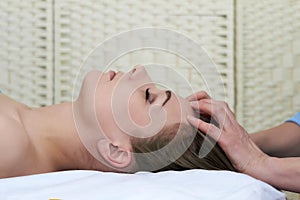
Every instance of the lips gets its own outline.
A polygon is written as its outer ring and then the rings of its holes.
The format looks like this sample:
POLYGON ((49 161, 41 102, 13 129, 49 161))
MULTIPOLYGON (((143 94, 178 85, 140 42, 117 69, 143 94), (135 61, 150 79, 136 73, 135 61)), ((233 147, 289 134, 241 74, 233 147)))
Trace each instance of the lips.
POLYGON ((116 74, 117 73, 111 70, 107 73, 109 73, 109 78, 111 82, 114 78, 116 74))

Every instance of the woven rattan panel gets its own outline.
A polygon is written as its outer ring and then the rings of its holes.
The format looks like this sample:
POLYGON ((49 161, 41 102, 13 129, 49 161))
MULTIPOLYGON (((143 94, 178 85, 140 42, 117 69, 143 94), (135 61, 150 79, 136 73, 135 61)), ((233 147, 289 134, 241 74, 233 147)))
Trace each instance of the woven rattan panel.
POLYGON ((53 84, 52 75, 53 67, 52 48, 53 44, 52 31, 52 0, 45 0, 41 1, 29 0, 24 1, 20 0, 2 0, 0 3, 0 64, 1 68, 0 73, 0 88, 4 93, 17 100, 31 106, 40 106, 52 104, 53 98, 53 84))
POLYGON ((237 106, 238 118, 247 129, 252 132, 279 124, 300 110, 300 2, 291 0, 282 1, 280 0, 250 0, 239 0, 238 3, 238 42, 237 55, 238 59, 237 66, 237 84, 238 88, 237 101, 237 106))
MULTIPOLYGON (((72 92, 74 88, 73 83, 82 61, 85 56, 101 42, 121 32, 138 28, 147 27, 154 27, 165 28, 177 31, 196 41, 199 45, 203 46, 217 65, 219 75, 211 74, 210 79, 220 79, 219 74, 224 82, 224 86, 219 84, 204 86, 204 80, 200 80, 198 75, 193 72, 192 67, 178 57, 166 53, 151 51, 142 51, 129 53, 125 55, 111 64, 116 70, 121 66, 131 66, 141 63, 141 64, 154 62, 173 67, 187 79, 192 83, 194 90, 208 89, 215 92, 217 98, 227 96, 232 107, 234 103, 233 62, 233 15, 234 11, 233 4, 233 0, 215 0, 211 1, 201 0, 189 1, 173 0, 161 1, 157 0, 151 1, 145 1, 133 0, 125 1, 111 0, 107 1, 101 0, 88 1, 74 0, 56 0, 55 6, 55 103, 71 100, 72 92)), ((176 91, 183 95, 187 95, 185 86, 178 85, 172 76, 163 70, 158 74, 163 79, 173 80, 176 87, 176 91)), ((193 49, 189 49, 189 53, 193 54, 193 49)), ((76 85, 75 91, 79 90, 76 85)))

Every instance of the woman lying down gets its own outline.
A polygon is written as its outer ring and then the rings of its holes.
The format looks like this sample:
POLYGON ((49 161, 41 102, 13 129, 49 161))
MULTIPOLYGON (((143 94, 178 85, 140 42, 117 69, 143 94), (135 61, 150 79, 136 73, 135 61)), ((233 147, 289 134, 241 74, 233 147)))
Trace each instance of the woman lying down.
POLYGON ((66 170, 80 169, 132 173, 138 171, 153 171, 199 169, 216 170, 235 170, 231 163, 219 146, 212 140, 205 137, 199 130, 195 130, 186 120, 186 115, 195 115, 187 100, 167 90, 160 90, 152 81, 143 66, 137 66, 127 73, 120 72, 116 73, 112 72, 104 73, 97 71, 91 71, 84 78, 80 93, 76 101, 39 108, 32 108, 15 101, 4 95, 0 94, 0 132, 1 136, 0 143, 0 178, 10 177, 66 170))

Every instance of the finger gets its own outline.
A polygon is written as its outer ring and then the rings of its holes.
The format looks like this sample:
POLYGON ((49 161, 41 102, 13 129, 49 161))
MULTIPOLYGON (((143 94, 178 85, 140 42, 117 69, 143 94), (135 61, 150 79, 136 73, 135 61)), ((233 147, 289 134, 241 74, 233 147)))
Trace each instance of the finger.
POLYGON ((190 104, 191 106, 197 114, 200 114, 206 116, 210 116, 209 114, 200 109, 200 107, 201 109, 200 104, 203 104, 207 102, 203 100, 199 100, 201 101, 191 101, 190 104))
POLYGON ((190 102, 191 106, 195 109, 201 114, 201 113, 204 114, 211 116, 217 123, 219 128, 223 128, 226 124, 230 123, 230 113, 229 115, 227 114, 228 106, 225 102, 216 101, 211 99, 202 99, 204 100, 190 102))
POLYGON ((200 92, 195 93, 187 97, 187 100, 192 101, 194 101, 207 98, 208 99, 212 98, 204 91, 200 91, 200 92))
POLYGON ((235 128, 235 125, 237 122, 235 118, 234 114, 231 110, 228 104, 224 101, 213 101, 212 104, 211 108, 213 109, 212 114, 213 118, 217 121, 220 128, 224 128, 226 131, 226 128, 230 128, 234 126, 235 128))
POLYGON ((186 98, 188 101, 196 101, 202 99, 209 99, 211 98, 205 91, 202 91, 195 93, 191 95, 186 98))
POLYGON ((188 117, 187 115, 187 119, 190 124, 199 129, 199 130, 213 138, 216 141, 218 141, 219 138, 221 133, 220 129, 219 129, 215 126, 213 124, 207 123, 201 120, 189 115, 188 117))
POLYGON ((212 103, 210 102, 213 100, 209 99, 200 99, 202 100, 191 101, 189 102, 192 107, 197 110, 199 110, 199 106, 202 104, 212 103))
POLYGON ((211 109, 208 108, 212 106, 212 101, 214 100, 208 99, 201 99, 203 100, 195 101, 191 101, 190 103, 191 107, 197 111, 197 112, 201 113, 205 113, 211 115, 211 109))

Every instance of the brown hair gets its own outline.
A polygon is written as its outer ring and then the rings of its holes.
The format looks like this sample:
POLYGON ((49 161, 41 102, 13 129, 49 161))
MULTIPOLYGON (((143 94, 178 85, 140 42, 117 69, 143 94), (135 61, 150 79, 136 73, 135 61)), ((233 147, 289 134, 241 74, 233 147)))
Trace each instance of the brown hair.
POLYGON ((179 171, 191 169, 223 170, 237 171, 235 169, 226 155, 217 143, 211 138, 205 135, 200 131, 191 127, 190 125, 177 123, 171 126, 166 127, 157 134, 149 138, 139 138, 133 137, 131 140, 135 162, 134 171, 152 171, 156 172, 160 171, 173 170, 179 171))

